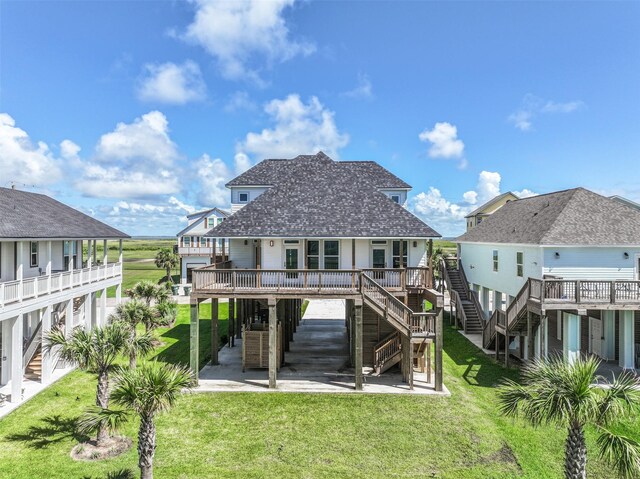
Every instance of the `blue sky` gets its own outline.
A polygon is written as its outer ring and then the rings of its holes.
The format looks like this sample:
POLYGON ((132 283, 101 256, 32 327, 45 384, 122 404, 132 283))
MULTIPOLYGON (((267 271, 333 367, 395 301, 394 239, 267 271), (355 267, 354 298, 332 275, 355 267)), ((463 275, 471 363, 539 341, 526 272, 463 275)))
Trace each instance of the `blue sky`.
POLYGON ((229 205, 225 182, 264 157, 292 157, 321 149, 338 159, 375 160, 413 185, 408 207, 447 237, 463 232, 465 214, 496 193, 512 190, 526 195, 579 186, 640 201, 640 2, 355 2, 286 0, 235 2, 205 1, 27 1, 0 1, 0 185, 44 192, 135 235, 174 235, 186 221, 184 215, 200 208, 229 205))

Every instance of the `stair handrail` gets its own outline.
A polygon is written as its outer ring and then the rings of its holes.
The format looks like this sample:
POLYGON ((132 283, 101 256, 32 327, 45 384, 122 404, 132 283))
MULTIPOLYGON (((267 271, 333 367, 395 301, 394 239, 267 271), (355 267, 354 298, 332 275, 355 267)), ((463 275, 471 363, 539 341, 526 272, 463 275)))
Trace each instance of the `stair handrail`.
POLYGON ((35 330, 29 339, 26 346, 25 350, 23 354, 23 369, 25 369, 29 363, 33 358, 38 348, 42 342, 42 322, 39 322, 35 330))
POLYGON ((513 324, 520 314, 522 308, 527 306, 527 303, 530 297, 531 285, 531 280, 529 277, 517 294, 515 298, 507 308, 506 313, 506 327, 507 331, 511 330, 513 324))
POLYGON ((495 309, 490 317, 488 321, 485 322, 483 329, 483 347, 487 349, 496 333, 496 326, 499 325, 506 326, 506 316, 505 312, 500 309, 495 309))
POLYGON ((391 313, 395 318, 399 322, 406 328, 406 334, 410 336, 411 332, 411 316, 413 312, 409 307, 399 300, 383 287, 365 273, 361 273, 362 278, 361 283, 362 293, 379 306, 383 308, 387 314, 391 313), (380 304, 373 295, 367 295, 367 286, 373 287, 378 294, 382 295, 385 299, 384 304, 380 304), (394 309, 401 311, 401 314, 394 313, 394 309))
POLYGON ((374 369, 381 368, 385 361, 389 359, 401 350, 401 339, 399 331, 394 331, 377 344, 374 348, 374 369))
POLYGON ((477 292, 473 290, 469 290, 468 295, 474 306, 478 315, 479 319, 481 319, 484 324, 485 320, 486 317, 481 305, 480 304, 478 294, 477 292))

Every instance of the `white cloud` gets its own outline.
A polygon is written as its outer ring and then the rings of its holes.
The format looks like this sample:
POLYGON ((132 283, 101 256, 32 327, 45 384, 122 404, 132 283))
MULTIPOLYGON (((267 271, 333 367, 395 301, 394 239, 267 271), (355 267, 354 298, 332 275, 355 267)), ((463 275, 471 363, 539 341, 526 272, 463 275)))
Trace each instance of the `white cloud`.
POLYGON ((129 123, 118 123, 114 131, 101 136, 96 149, 96 159, 101 162, 110 162, 119 161, 139 165, 145 163, 152 169, 159 166, 164 167, 170 167, 179 156, 177 145, 169 137, 168 121, 163 113, 156 111, 152 111, 129 123))
POLYGON ((525 189, 518 191, 513 191, 514 194, 520 198, 526 198, 539 195, 531 190, 525 188, 525 189))
POLYGON ((273 0, 269 1, 257 0, 234 1, 220 0, 193 0, 196 10, 194 19, 182 36, 184 40, 201 46, 218 61, 223 77, 234 80, 248 79, 259 84, 263 83, 257 68, 249 66, 257 63, 261 66, 286 61, 298 55, 310 55, 315 49, 313 44, 291 40, 283 14, 284 9, 294 6, 295 0, 273 0))
POLYGON ((565 114, 574 112, 585 107, 585 103, 579 100, 567 102, 557 102, 550 100, 545 100, 536 96, 528 93, 523 99, 521 107, 507 118, 509 122, 522 131, 531 131, 533 127, 533 119, 540 114, 546 114, 561 113, 565 114))
POLYGON ((372 84, 367 74, 358 74, 358 82, 357 86, 353 89, 348 91, 343 94, 344 96, 356 99, 369 99, 373 98, 373 89, 372 84))
POLYGON ((204 154, 196 163, 197 174, 200 184, 200 191, 198 197, 199 203, 207 207, 224 206, 228 205, 230 200, 228 191, 224 186, 231 178, 231 171, 223 161, 219 158, 213 159, 208 155, 204 154))
POLYGON ((206 87, 198 64, 189 59, 180 65, 170 62, 159 64, 145 64, 144 69, 144 77, 140 79, 137 89, 138 98, 143 101, 147 101, 181 105, 186 103, 206 99, 206 87))
POLYGON ((232 113, 245 110, 246 111, 252 111, 257 108, 256 104, 250 99, 249 94, 245 91, 235 91, 230 97, 224 108, 225 111, 232 113))
POLYGON ((237 145, 238 152, 252 154, 259 160, 267 158, 290 158, 302 154, 313 154, 321 150, 333 158, 338 159, 338 150, 348 144, 349 140, 348 134, 340 133, 334 121, 334 113, 324 107, 316 96, 312 97, 307 104, 303 103, 298 94, 292 94, 283 99, 275 99, 266 104, 264 110, 270 118, 274 124, 273 128, 265 128, 259 133, 250 132, 246 136, 245 140, 237 145))
POLYGON ((234 156, 235 174, 239 175, 247 170, 253 166, 251 161, 245 153, 239 152, 234 156))
POLYGON ((428 153, 429 157, 433 158, 456 159, 460 160, 459 169, 465 169, 468 165, 466 158, 464 158, 464 142, 457 137, 457 127, 447 122, 437 122, 432 130, 426 129, 419 134, 420 141, 431 143, 428 153))
POLYGON ((84 194, 91 197, 106 198, 145 198, 155 196, 160 196, 177 193, 181 190, 182 186, 177 175, 173 172, 166 170, 160 170, 154 173, 146 171, 138 171, 127 168, 122 168, 117 166, 105 168, 99 165, 90 163, 86 165, 81 179, 75 183, 76 188, 84 194))
POLYGON ((91 197, 130 198, 145 198, 175 194, 181 191, 180 170, 177 163, 181 156, 176 145, 169 136, 168 120, 160 111, 153 111, 135 119, 132 123, 118 123, 114 131, 102 135, 96 147, 95 161, 85 163, 82 177, 75 184, 76 188, 84 194, 91 197))
POLYGON ((0 171, 0 186, 7 186, 12 182, 19 184, 34 185, 42 185, 54 183, 61 177, 61 170, 59 162, 53 155, 46 143, 40 142, 34 145, 26 132, 16 126, 15 121, 9 114, 0 113, 0 156, 2 167, 0 171))
MULTIPOLYGON (((440 233, 446 236, 457 236, 465 230, 465 217, 480 205, 501 194, 501 175, 497 172, 482 171, 479 175, 475 190, 471 190, 464 193, 460 201, 451 200, 444 197, 439 189, 431 186, 428 191, 417 194, 410 202, 410 207, 415 213, 424 218, 426 222, 440 233)), ((522 198, 537 195, 530 190, 524 189, 514 194, 522 198)))
POLYGON ((79 145, 70 140, 66 139, 60 143, 60 153, 63 158, 70 160, 75 160, 79 158, 78 155, 81 149, 79 145))

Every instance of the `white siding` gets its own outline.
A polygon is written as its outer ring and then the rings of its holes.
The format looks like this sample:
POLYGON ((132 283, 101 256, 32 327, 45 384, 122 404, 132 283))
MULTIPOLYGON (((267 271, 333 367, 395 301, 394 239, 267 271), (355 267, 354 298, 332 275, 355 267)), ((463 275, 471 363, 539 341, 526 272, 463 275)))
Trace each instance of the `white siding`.
POLYGON ((411 240, 408 243, 408 266, 413 267, 421 266, 426 268, 427 264, 427 242, 424 240, 411 240), (416 247, 413 246, 414 242, 416 242, 416 247))
POLYGON ((0 280, 5 281, 13 280, 15 276, 14 263, 14 243, 6 241, 1 243, 0 272, 0 280))
POLYGON ((640 256, 640 249, 624 247, 574 247, 550 248, 546 247, 544 251, 544 274, 571 279, 616 280, 631 280, 638 279, 638 256, 640 256), (628 253, 628 258, 624 258, 624 253, 628 253), (559 257, 554 256, 557 251, 559 257))
POLYGON ((407 191, 403 190, 385 190, 387 189, 381 191, 390 198, 393 196, 398 195, 399 197, 399 204, 404 206, 407 200, 407 191))
POLYGON ((499 244, 495 245, 474 244, 462 243, 460 247, 461 251, 461 259, 468 281, 473 284, 478 285, 513 296, 517 294, 528 277, 542 279, 542 249, 535 246, 519 246, 499 244), (518 277, 516 271, 516 252, 524 252, 524 272, 523 277, 518 277), (493 272, 493 250, 498 250, 499 268, 498 272, 493 272))
POLYGON ((369 245, 370 241, 366 239, 356 239, 356 269, 362 269, 370 267, 371 261, 371 255, 369 245))
POLYGON ((283 248, 283 239, 262 239, 262 269, 284 269, 283 248), (274 241, 274 245, 270 247, 270 241, 274 241))
POLYGON ((248 203, 254 200, 268 189, 268 187, 257 187, 231 187, 231 213, 234 213, 240 209, 248 203), (247 193, 249 197, 247 203, 240 203, 239 198, 239 193, 247 193))
POLYGON ((254 251, 255 246, 252 240, 247 240, 247 244, 245 245, 245 240, 241 239, 230 239, 230 251, 229 258, 232 262, 232 266, 235 268, 247 269, 251 269, 255 268, 254 251))

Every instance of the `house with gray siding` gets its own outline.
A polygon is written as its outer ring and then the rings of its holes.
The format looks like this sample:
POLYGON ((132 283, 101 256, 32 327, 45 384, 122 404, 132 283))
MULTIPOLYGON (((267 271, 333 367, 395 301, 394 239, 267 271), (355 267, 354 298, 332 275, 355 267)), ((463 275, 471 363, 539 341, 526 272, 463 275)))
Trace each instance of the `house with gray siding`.
POLYGON ((570 359, 581 353, 594 354, 625 369, 639 368, 640 339, 640 210, 623 202, 602 196, 583 188, 567 190, 508 202, 481 223, 457 238, 458 260, 446 262, 453 302, 458 302, 462 322, 476 310, 481 323, 485 347, 498 350, 506 347, 508 353, 524 359, 558 352, 570 359))

